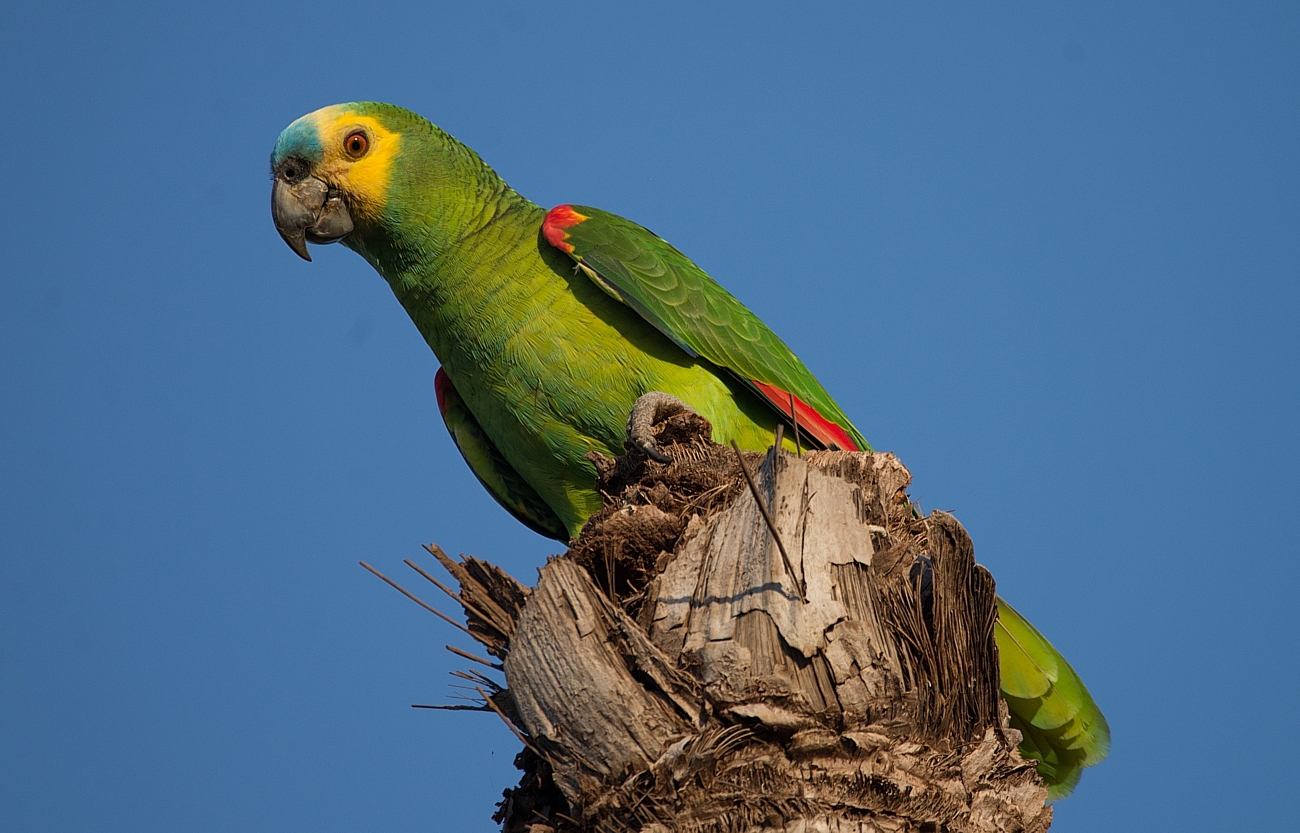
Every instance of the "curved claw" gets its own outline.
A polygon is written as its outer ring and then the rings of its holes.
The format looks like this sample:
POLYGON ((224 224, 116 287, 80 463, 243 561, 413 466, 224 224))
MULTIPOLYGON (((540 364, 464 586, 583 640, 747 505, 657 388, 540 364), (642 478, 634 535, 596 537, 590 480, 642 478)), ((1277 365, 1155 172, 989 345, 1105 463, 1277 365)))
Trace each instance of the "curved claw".
POLYGON ((653 391, 640 396, 635 402, 627 423, 627 432, 628 442, 643 452, 649 458, 664 464, 671 463, 673 459, 659 450, 653 432, 653 426, 667 418, 685 413, 695 413, 694 409, 679 399, 666 393, 653 391))

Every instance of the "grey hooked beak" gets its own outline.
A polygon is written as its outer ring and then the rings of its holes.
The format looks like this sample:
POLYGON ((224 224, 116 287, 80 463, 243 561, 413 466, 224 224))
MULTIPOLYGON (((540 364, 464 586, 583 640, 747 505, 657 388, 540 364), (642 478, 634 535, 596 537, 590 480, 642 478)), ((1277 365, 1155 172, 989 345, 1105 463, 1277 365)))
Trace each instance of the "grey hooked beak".
POLYGON ((354 230, 354 225, 349 211, 341 196, 318 178, 308 175, 300 164, 283 164, 274 176, 271 205, 273 220, 278 232, 292 250, 305 260, 312 260, 305 243, 324 244, 336 242, 354 230))

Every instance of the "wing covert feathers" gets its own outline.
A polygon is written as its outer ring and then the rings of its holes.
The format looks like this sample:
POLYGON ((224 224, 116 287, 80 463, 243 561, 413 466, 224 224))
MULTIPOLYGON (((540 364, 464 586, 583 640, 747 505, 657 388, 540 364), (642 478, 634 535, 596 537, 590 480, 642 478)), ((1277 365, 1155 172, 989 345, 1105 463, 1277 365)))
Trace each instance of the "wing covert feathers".
POLYGON ((865 440, 809 370, 762 321, 678 250, 645 228, 613 214, 585 206, 560 205, 549 212, 542 224, 542 234, 549 244, 567 253, 598 286, 630 307, 692 357, 701 357, 733 374, 788 419, 798 418, 800 428, 823 445, 848 450, 870 450, 865 440), (796 401, 791 415, 791 393, 796 401))

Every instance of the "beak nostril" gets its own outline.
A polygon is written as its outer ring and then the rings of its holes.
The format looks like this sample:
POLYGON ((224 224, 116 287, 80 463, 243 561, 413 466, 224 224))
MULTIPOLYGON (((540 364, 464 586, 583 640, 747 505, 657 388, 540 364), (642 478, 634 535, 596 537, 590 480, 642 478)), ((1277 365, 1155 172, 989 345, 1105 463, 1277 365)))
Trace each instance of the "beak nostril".
POLYGON ((294 160, 290 160, 281 166, 280 173, 286 182, 291 184, 295 184, 305 176, 307 168, 294 160))

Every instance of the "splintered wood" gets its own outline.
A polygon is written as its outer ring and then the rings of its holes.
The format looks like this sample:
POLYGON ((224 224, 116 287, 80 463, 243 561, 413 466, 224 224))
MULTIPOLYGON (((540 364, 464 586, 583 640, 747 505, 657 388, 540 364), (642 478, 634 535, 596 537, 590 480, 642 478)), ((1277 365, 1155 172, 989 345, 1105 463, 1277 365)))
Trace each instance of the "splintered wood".
POLYGON ((994 580, 974 559, 972 543, 956 519, 939 511, 921 519, 905 494, 911 475, 891 454, 829 452, 749 454, 743 460, 755 483, 751 491, 732 452, 712 443, 703 419, 683 414, 658 427, 660 444, 676 461, 662 466, 634 451, 619 460, 595 459, 606 503, 566 554, 548 561, 531 592, 485 561, 451 559, 431 548, 458 581, 469 629, 504 666, 507 687, 491 697, 530 745, 518 761, 526 774, 519 788, 508 791, 496 817, 507 832, 562 833, 569 831, 716 833, 918 831, 1044 831, 1052 821, 1045 790, 1030 764, 1020 758, 998 696, 994 580), (786 557, 755 499, 763 501, 786 557))

